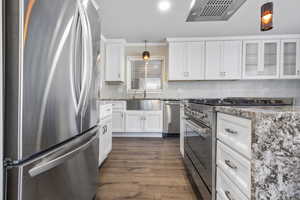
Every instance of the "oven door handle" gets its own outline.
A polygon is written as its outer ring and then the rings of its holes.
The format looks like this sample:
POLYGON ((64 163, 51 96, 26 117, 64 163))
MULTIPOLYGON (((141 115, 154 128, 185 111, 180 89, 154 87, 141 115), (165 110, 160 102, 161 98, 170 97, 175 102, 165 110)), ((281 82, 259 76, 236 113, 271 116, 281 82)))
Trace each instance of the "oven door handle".
POLYGON ((208 133, 210 129, 208 127, 206 128, 201 127, 192 121, 187 119, 186 122, 188 126, 189 124, 190 128, 191 128, 203 137, 205 137, 209 135, 210 134, 206 134, 208 133))

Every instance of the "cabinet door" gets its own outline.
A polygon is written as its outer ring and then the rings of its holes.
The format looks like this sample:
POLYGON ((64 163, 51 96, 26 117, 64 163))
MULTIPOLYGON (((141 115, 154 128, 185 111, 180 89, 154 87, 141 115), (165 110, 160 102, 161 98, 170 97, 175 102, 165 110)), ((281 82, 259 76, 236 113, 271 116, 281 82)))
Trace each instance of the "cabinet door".
POLYGON ((222 42, 220 41, 209 41, 207 42, 206 43, 206 57, 205 62, 206 76, 205 76, 207 80, 216 80, 224 78, 225 75, 222 69, 221 70, 222 64, 221 66, 222 58, 222 42))
POLYGON ((242 42, 240 41, 224 41, 223 44, 223 52, 222 54, 223 58, 222 67, 223 71, 225 74, 225 79, 231 79, 229 80, 237 79, 241 79, 241 75, 242 63, 241 64, 242 56, 242 42))
POLYGON ((279 78, 279 58, 280 42, 277 40, 265 40, 261 41, 244 41, 244 71, 243 78, 248 79, 274 79, 279 78))
POLYGON ((145 118, 144 123, 144 132, 162 132, 163 127, 162 126, 162 111, 145 111, 144 113, 145 118))
POLYGON ((186 61, 185 52, 185 43, 181 42, 177 42, 175 43, 170 43, 169 46, 169 80, 185 80, 187 75, 188 75, 187 72, 185 65, 186 61))
POLYGON ((188 80, 204 80, 205 75, 204 60, 204 53, 205 47, 204 42, 192 42, 186 44, 186 51, 187 55, 186 59, 187 72, 184 74, 188 77, 185 78, 188 80))
POLYGON ((244 41, 243 48, 243 60, 244 58, 243 67, 243 78, 247 79, 256 78, 258 69, 261 64, 261 41, 244 41))
POLYGON ((110 43, 106 44, 106 64, 105 68, 106 76, 106 81, 124 81, 124 64, 125 60, 124 49, 124 45, 120 43, 110 43))
POLYGON ((279 68, 280 62, 279 64, 280 53, 279 55, 280 49, 280 42, 276 40, 277 41, 264 41, 262 42, 263 50, 263 62, 261 66, 264 66, 258 69, 258 75, 259 77, 268 78, 279 78, 279 68))
POLYGON ((126 113, 126 117, 125 122, 126 120, 126 126, 125 131, 128 132, 144 132, 144 124, 145 118, 143 112, 144 111, 127 111, 126 113))
POLYGON ((294 40, 282 40, 281 43, 281 58, 280 73, 280 77, 282 78, 291 79, 295 79, 300 78, 300 65, 299 61, 300 53, 299 54, 300 46, 300 40, 292 39, 294 40))
POLYGON ((124 125, 125 127, 124 112, 122 111, 113 111, 112 116, 112 132, 124 132, 125 130, 124 125))

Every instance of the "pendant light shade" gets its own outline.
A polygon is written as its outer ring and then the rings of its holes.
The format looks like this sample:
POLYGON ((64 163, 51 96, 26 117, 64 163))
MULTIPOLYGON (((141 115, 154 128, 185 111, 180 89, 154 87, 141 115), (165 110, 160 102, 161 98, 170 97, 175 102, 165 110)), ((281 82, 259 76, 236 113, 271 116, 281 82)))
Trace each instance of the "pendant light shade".
POLYGON ((269 2, 267 3, 266 3, 262 6, 261 11, 261 31, 267 31, 272 29, 273 27, 273 2, 269 2))
POLYGON ((147 47, 146 44, 147 46, 147 41, 145 41, 145 50, 142 54, 144 60, 149 60, 150 58, 150 53, 151 52, 147 51, 147 47))

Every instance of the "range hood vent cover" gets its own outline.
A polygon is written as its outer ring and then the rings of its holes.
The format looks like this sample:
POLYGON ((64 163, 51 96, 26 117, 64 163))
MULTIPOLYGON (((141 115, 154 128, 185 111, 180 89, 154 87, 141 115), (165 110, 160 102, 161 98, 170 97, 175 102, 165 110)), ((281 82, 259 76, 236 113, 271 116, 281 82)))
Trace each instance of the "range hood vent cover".
POLYGON ((229 19, 243 4, 246 0, 196 0, 191 10, 187 19, 188 22, 199 21, 224 21, 229 19))

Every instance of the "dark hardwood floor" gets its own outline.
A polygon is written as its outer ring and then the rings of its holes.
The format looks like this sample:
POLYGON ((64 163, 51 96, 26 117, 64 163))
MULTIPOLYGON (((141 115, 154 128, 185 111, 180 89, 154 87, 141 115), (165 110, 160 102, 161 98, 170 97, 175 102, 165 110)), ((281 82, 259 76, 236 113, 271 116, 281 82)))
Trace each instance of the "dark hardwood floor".
POLYGON ((182 159, 179 150, 179 138, 162 139, 154 138, 155 139, 141 138, 113 138, 113 150, 109 157, 100 169, 100 182, 97 195, 97 200, 125 200, 129 199, 140 200, 197 200, 197 199, 187 178, 182 159))

